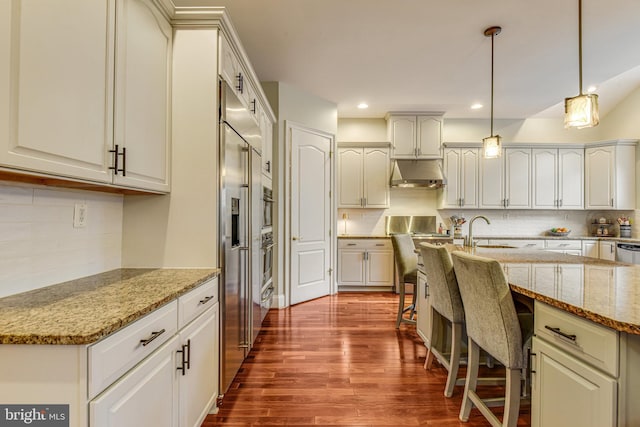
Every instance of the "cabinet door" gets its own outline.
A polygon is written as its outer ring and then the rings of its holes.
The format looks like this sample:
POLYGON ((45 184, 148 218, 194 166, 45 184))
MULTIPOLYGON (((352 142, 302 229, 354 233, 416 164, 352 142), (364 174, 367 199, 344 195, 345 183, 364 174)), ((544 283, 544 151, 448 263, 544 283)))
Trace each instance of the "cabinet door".
POLYGON ((369 286, 389 286, 393 285, 393 277, 394 271, 393 267, 394 259, 393 251, 384 251, 368 250, 366 254, 366 260, 365 265, 366 271, 365 275, 366 279, 366 284, 369 286))
POLYGON ((478 207, 478 190, 479 168, 479 150, 471 148, 472 149, 461 149, 461 172, 462 172, 460 180, 461 186, 461 207, 470 208, 478 207))
POLYGON ((601 373, 595 369, 573 358, 557 348, 534 336, 533 340, 534 366, 532 376, 532 400, 531 407, 533 427, 559 426, 568 427, 600 427, 616 425, 616 393, 617 385, 615 380, 601 373))
POLYGON ((117 4, 117 33, 116 58, 114 143, 126 148, 126 156, 121 156, 118 162, 126 161, 125 173, 117 173, 114 177, 114 184, 160 191, 169 191, 169 126, 171 50, 172 42, 172 28, 150 0, 119 0, 117 4))
POLYGON ((362 180, 363 186, 363 196, 365 200, 365 206, 369 208, 388 208, 390 203, 389 190, 389 173, 390 161, 388 149, 370 148, 364 149, 363 166, 363 176, 362 180))
POLYGON ((345 208, 358 208, 363 207, 363 154, 363 150, 358 148, 344 148, 338 150, 338 207, 345 208))
POLYGON ((418 335, 420 336, 425 343, 430 343, 431 337, 431 306, 429 297, 429 293, 426 275, 419 271, 417 275, 416 298, 416 303, 417 319, 416 326, 418 335))
POLYGON ((531 149, 505 149, 505 189, 506 207, 512 209, 531 208, 531 149))
POLYGON ((599 258, 599 246, 597 241, 583 241, 582 244, 582 256, 595 258, 599 258))
POLYGON ((599 258, 612 261, 615 261, 616 255, 616 243, 609 241, 599 241, 599 258))
MULTIPOLYGON (((558 297, 564 302, 578 306, 582 306, 584 302, 583 299, 583 290, 584 282, 583 265, 578 265, 560 264, 557 266, 559 276, 557 293, 558 297)), ((569 253, 571 251, 565 251, 565 253, 569 253)), ((580 250, 579 252, 575 255, 580 255, 580 250)))
POLYGON ((442 156, 441 146, 442 118, 439 116, 417 116, 417 141, 416 139, 417 155, 420 158, 441 158, 442 156))
POLYGON ((559 208, 564 209, 584 209, 584 150, 580 149, 558 149, 558 190, 559 208))
POLYGON ((175 349, 179 340, 175 337, 164 345, 95 399, 90 402, 89 407, 90 426, 95 427, 138 427, 142 426, 177 427, 177 407, 176 403, 177 391, 175 349))
POLYGON ((392 158, 416 158, 416 145, 417 125, 415 116, 391 116, 389 119, 388 129, 389 127, 389 136, 393 146, 392 153, 392 158))
MULTIPOLYGON (((182 371, 176 370, 179 383, 180 396, 179 400, 180 404, 179 408, 180 426, 187 427, 199 427, 215 403, 218 392, 218 319, 219 307, 217 303, 181 331, 179 345, 189 345, 188 355, 189 367, 183 375, 182 371)), ((176 356, 177 367, 181 367, 182 353, 176 356)))
POLYGON ((3 24, 0 28, 0 165, 19 169, 104 182, 112 180, 108 168, 111 158, 107 150, 112 142, 113 78, 113 48, 115 13, 115 0, 99 2, 79 0, 62 0, 54 2, 44 2, 37 0, 1 1, 0 13, 3 24))
POLYGON ((262 160, 263 166, 262 170, 264 175, 271 179, 272 176, 272 167, 273 133, 273 125, 271 121, 265 113, 262 113, 263 127, 262 160))
POLYGON ((338 284, 354 286, 359 285, 365 286, 365 271, 364 267, 365 259, 365 252, 361 249, 340 249, 338 252, 338 284))
POLYGON ((462 150, 458 149, 445 149, 443 154, 444 174, 447 179, 447 184, 443 190, 443 199, 441 208, 456 208, 461 206, 462 192, 463 180, 462 163, 462 150))
POLYGON ((614 176, 615 154, 614 147, 596 147, 585 149, 585 199, 585 209, 609 209, 613 207, 614 195, 613 191, 614 185, 614 176))
POLYGON ((534 264, 532 267, 532 289, 537 292, 552 298, 556 298, 556 274, 557 264, 534 264))
POLYGON ((533 189, 532 193, 533 197, 533 209, 555 209, 559 207, 559 197, 557 193, 558 183, 558 149, 532 149, 532 169, 533 173, 532 181, 533 189))
POLYGON ((504 208, 505 199, 504 194, 504 158, 492 158, 490 159, 482 158, 480 162, 480 208, 504 208))

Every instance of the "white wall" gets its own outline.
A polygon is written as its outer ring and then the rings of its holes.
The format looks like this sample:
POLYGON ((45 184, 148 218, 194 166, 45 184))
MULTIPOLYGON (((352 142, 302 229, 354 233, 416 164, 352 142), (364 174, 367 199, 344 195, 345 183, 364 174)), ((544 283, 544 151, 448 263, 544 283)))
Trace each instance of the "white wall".
MULTIPOLYGON (((287 148, 285 142, 285 123, 289 121, 334 135, 337 133, 337 105, 331 102, 311 94, 302 91, 288 84, 280 82, 262 82, 263 89, 277 118, 277 122, 274 127, 273 166, 273 187, 276 204, 273 229, 277 244, 276 245, 274 279, 276 286, 274 305, 278 307, 283 307, 287 306, 286 297, 286 265, 284 261, 287 256, 285 241, 287 234, 286 226, 284 222, 286 205, 282 192, 285 187, 285 152, 287 148)), ((333 262, 335 266, 335 256, 333 262)))
POLYGON ((123 196, 94 192, 0 182, 0 297, 22 292, 122 267, 121 259, 123 196), (77 202, 87 204, 87 225, 83 228, 73 228, 74 206, 77 202))

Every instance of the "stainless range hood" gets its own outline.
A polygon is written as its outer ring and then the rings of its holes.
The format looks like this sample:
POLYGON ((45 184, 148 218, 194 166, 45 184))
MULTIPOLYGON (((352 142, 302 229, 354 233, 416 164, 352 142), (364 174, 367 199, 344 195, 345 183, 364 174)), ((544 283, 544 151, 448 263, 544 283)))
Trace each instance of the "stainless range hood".
POLYGON ((418 187, 432 189, 437 189, 442 187, 446 182, 439 160, 395 160, 390 182, 391 187, 418 187))

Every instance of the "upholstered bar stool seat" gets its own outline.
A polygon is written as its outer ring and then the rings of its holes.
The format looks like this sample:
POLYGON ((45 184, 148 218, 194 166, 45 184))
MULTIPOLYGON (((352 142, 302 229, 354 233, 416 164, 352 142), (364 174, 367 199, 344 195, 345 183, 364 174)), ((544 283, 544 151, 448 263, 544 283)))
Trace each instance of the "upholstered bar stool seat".
POLYGON ((459 418, 463 421, 468 421, 472 407, 476 406, 492 426, 516 426, 519 415, 522 371, 524 367, 523 348, 523 333, 508 284, 502 268, 497 261, 460 252, 453 252, 451 255, 464 309, 468 340, 468 364, 462 405, 459 418), (506 391, 504 401, 504 411, 502 423, 490 410, 488 405, 495 406, 489 399, 482 400, 476 392, 478 377, 479 355, 480 349, 484 350, 496 360, 505 366, 506 378, 506 391))
POLYGON ((429 291, 429 296, 431 303, 431 338, 427 348, 427 356, 425 362, 425 369, 431 369, 434 356, 447 369, 448 374, 444 392, 445 397, 452 397, 454 386, 464 384, 464 378, 457 379, 457 375, 461 357, 461 350, 464 332, 464 310, 451 258, 444 246, 437 246, 427 243, 420 243, 420 249, 429 291), (451 334, 450 353, 447 358, 434 344, 435 338, 438 333, 434 319, 437 314, 451 323, 451 334))
POLYGON ((401 323, 416 324, 415 317, 416 291, 415 286, 417 283, 417 264, 418 258, 412 237, 408 234, 395 234, 391 236, 398 280, 397 281, 399 298, 399 302, 396 323, 398 329, 401 323), (414 284, 414 289, 411 305, 405 306, 406 284, 414 284), (407 318, 404 313, 410 313, 407 318))

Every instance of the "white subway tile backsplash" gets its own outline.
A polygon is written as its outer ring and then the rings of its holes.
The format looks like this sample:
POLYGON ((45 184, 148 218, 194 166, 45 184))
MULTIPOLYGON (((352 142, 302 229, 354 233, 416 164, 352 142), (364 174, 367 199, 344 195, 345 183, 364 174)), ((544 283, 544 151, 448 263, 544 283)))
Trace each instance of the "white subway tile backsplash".
POLYGON ((60 189, 20 184, 0 183, 0 297, 34 289, 121 267, 122 226, 123 214, 123 196, 85 191, 60 189), (74 207, 76 203, 85 203, 88 209, 87 226, 83 228, 73 228, 74 207))

